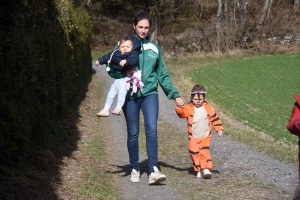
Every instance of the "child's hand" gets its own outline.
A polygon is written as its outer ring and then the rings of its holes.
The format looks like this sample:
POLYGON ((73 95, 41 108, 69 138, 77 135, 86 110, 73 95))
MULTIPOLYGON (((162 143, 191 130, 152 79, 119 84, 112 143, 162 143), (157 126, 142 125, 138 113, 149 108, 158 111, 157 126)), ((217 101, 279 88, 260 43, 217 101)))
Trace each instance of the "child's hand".
POLYGON ((223 135, 223 130, 219 130, 218 133, 219 137, 222 137, 223 135))
POLYGON ((96 67, 97 66, 100 64, 98 60, 95 62, 96 67))
POLYGON ((125 63, 126 65, 126 60, 121 60, 123 61, 120 61, 119 65, 122 67, 124 67, 125 63))

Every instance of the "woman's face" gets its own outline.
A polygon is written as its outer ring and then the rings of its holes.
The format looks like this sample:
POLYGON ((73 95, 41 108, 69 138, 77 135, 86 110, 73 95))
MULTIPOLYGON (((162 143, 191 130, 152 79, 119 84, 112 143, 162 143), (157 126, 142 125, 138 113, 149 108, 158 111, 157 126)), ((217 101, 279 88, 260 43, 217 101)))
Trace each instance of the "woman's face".
POLYGON ((148 20, 146 19, 142 19, 144 20, 140 20, 137 24, 138 25, 133 25, 133 27, 135 30, 137 36, 142 39, 145 39, 149 32, 150 24, 148 20))

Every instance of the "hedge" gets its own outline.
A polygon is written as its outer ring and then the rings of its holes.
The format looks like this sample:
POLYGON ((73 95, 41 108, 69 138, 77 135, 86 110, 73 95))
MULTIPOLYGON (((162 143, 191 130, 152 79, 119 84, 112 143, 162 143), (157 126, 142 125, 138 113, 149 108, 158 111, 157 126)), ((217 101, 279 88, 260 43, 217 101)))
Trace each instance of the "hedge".
POLYGON ((91 78, 92 71, 91 64, 91 33, 90 18, 87 12, 80 8, 75 8, 68 0, 45 0, 41 1, 27 0, 1 0, 0 5, 0 120, 0 163, 14 163, 29 156, 38 149, 50 149, 53 138, 59 137, 55 127, 58 121, 66 115, 65 108, 75 97, 80 87, 91 78))

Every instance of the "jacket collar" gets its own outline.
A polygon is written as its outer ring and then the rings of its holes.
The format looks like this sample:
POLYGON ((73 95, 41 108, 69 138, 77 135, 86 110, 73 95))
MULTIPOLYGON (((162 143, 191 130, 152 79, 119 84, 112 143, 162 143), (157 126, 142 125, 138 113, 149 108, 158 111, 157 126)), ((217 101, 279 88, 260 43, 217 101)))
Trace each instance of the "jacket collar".
POLYGON ((148 36, 144 39, 143 40, 140 38, 135 34, 134 37, 141 41, 142 43, 149 42, 150 38, 148 36))

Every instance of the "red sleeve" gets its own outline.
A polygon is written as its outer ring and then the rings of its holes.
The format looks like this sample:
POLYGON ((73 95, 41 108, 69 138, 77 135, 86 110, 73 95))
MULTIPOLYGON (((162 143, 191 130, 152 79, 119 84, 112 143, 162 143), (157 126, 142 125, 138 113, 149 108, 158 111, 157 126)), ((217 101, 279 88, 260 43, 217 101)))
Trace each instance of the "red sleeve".
POLYGON ((300 105, 300 94, 295 97, 296 99, 296 101, 293 108, 291 116, 288 123, 287 128, 289 131, 291 133, 295 135, 300 136, 300 105))

